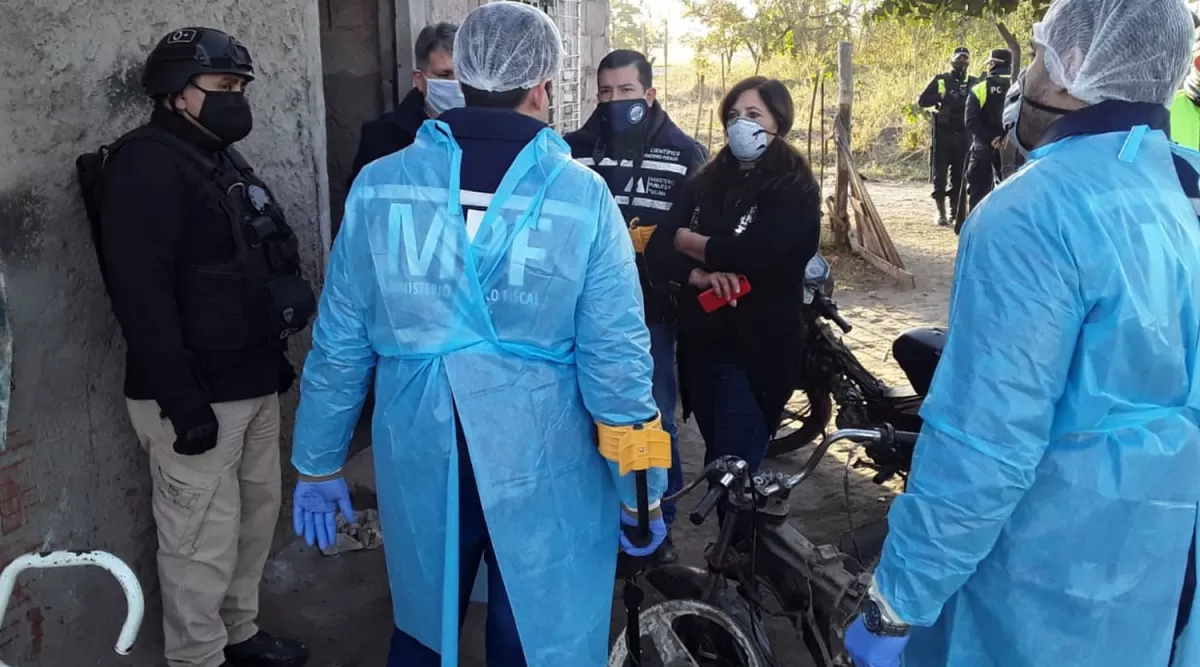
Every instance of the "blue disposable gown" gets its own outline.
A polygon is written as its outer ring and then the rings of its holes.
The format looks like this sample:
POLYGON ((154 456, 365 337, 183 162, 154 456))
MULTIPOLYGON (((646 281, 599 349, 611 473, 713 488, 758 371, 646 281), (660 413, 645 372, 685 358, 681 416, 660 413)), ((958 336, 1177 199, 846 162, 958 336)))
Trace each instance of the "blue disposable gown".
POLYGON ((901 618, 917 626, 902 660, 905 667, 1027 667, 1055 665, 1098 667, 1164 667, 1168 664, 1188 552, 1200 500, 1200 372, 1200 224, 1172 166, 1173 149, 1200 167, 1200 154, 1170 145, 1165 134, 1145 128, 1067 138, 1035 151, 1029 165, 990 196, 966 226, 952 296, 947 344, 922 414, 925 419, 907 492, 896 499, 889 513, 890 533, 875 577, 881 592, 901 618))
MULTIPOLYGON (((461 421, 496 555, 530 667, 598 667, 605 664, 619 532, 619 502, 636 507, 634 475, 623 477, 598 453, 595 422, 621 426, 645 422, 657 414, 651 393, 652 366, 632 245, 615 203, 601 178, 572 161, 565 142, 547 128, 526 146, 510 168, 483 219, 464 220, 459 198, 461 150, 444 123, 427 121, 411 148, 368 165, 355 181, 331 258, 303 376, 292 463, 304 475, 327 475, 339 471, 374 369, 376 400, 372 432, 380 510, 396 626, 442 654, 446 667, 457 664, 458 496, 455 408, 461 421)), ((660 497, 667 481, 663 469, 650 471, 650 498, 660 497)))

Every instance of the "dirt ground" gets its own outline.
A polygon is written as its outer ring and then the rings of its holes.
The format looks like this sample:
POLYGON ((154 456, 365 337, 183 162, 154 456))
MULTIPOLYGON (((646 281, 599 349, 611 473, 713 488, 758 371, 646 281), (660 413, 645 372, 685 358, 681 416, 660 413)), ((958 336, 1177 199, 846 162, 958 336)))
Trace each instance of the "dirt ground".
MULTIPOLYGON (((891 342, 908 328, 944 324, 957 240, 951 229, 933 227, 928 185, 871 183, 867 185, 902 257, 916 279, 916 289, 899 289, 884 281, 853 257, 832 256, 841 313, 855 328, 845 339, 862 362, 890 384, 905 385, 903 374, 890 358, 891 342)), ((265 628, 305 639, 313 649, 312 667, 382 667, 385 663, 391 615, 381 552, 365 552, 327 559, 295 543, 268 564, 264 595, 263 621, 265 628)), ((816 474, 790 497, 793 524, 815 543, 836 543, 849 526, 863 524, 883 516, 894 489, 875 486, 865 473, 847 468, 848 452, 833 450, 822 463, 816 474), (848 475, 850 490, 848 503, 843 487, 848 475)), ((698 495, 682 501, 674 535, 683 563, 702 565, 704 548, 715 539, 715 521, 697 528, 685 520, 698 495)), ((483 606, 472 605, 464 632, 460 664, 466 667, 483 667, 483 606)), ((700 472, 704 446, 692 423, 681 425, 682 454, 688 480, 700 472)), ((788 650, 789 640, 773 628, 778 667, 805 667, 810 663, 800 650, 788 650)), ((368 455, 358 457, 347 470, 348 477, 362 489, 374 488, 368 455)), ((799 470, 807 458, 807 449, 786 457, 768 460, 763 467, 789 471, 799 470)), ((618 585, 614 588, 614 631, 619 631, 623 617, 618 585)))

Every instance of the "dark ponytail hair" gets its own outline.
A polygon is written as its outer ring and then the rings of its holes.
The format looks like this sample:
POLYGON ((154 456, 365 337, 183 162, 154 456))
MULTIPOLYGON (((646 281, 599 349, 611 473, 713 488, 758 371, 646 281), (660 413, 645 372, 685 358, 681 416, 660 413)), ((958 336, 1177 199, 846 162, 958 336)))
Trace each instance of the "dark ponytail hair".
MULTIPOLYGON (((757 168, 769 175, 795 174, 812 178, 811 169, 804 159, 787 141, 787 136, 794 124, 795 114, 793 99, 787 88, 781 81, 760 76, 755 76, 740 81, 730 89, 719 106, 723 127, 728 125, 733 108, 741 96, 750 89, 757 91, 778 128, 776 136, 757 163, 757 168)), ((718 153, 715 158, 696 175, 697 182, 701 190, 708 190, 720 186, 737 174, 742 166, 726 144, 718 153)))

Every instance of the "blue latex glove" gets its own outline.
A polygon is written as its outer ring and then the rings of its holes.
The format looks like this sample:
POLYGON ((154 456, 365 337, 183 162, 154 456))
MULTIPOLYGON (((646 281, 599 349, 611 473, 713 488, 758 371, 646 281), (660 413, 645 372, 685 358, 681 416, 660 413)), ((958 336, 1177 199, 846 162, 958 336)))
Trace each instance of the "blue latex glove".
MULTIPOLYGON (((657 517, 650 520, 649 525, 651 540, 649 544, 643 547, 635 547, 623 531, 620 537, 620 547, 628 555, 634 557, 644 557, 652 555, 664 541, 667 535, 667 527, 660 513, 657 517)), ((621 509, 621 526, 637 527, 638 523, 636 516, 631 516, 628 510, 621 509)))
POLYGON ((294 529, 297 535, 303 536, 309 546, 318 546, 323 550, 336 543, 336 516, 339 510, 350 524, 355 524, 355 516, 345 479, 339 478, 318 482, 299 481, 295 489, 293 509, 294 529))
POLYGON ((867 629, 860 615, 849 628, 846 633, 845 646, 856 667, 901 667, 900 657, 909 640, 908 636, 901 637, 881 636, 873 634, 867 629))

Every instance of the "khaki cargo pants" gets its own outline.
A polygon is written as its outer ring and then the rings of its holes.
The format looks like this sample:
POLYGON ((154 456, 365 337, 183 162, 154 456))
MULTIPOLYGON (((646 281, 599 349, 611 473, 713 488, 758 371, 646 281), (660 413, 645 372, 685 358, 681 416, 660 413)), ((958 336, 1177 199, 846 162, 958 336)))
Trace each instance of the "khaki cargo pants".
POLYGON ((165 655, 170 667, 218 667, 224 663, 223 651, 227 644, 243 642, 256 634, 260 583, 281 504, 280 433, 280 408, 277 394, 264 397, 211 405, 220 426, 216 448, 199 456, 182 456, 174 452, 175 429, 154 401, 127 401, 131 420, 142 446, 149 452, 153 491, 153 512, 158 534, 157 560, 164 608, 165 655))

